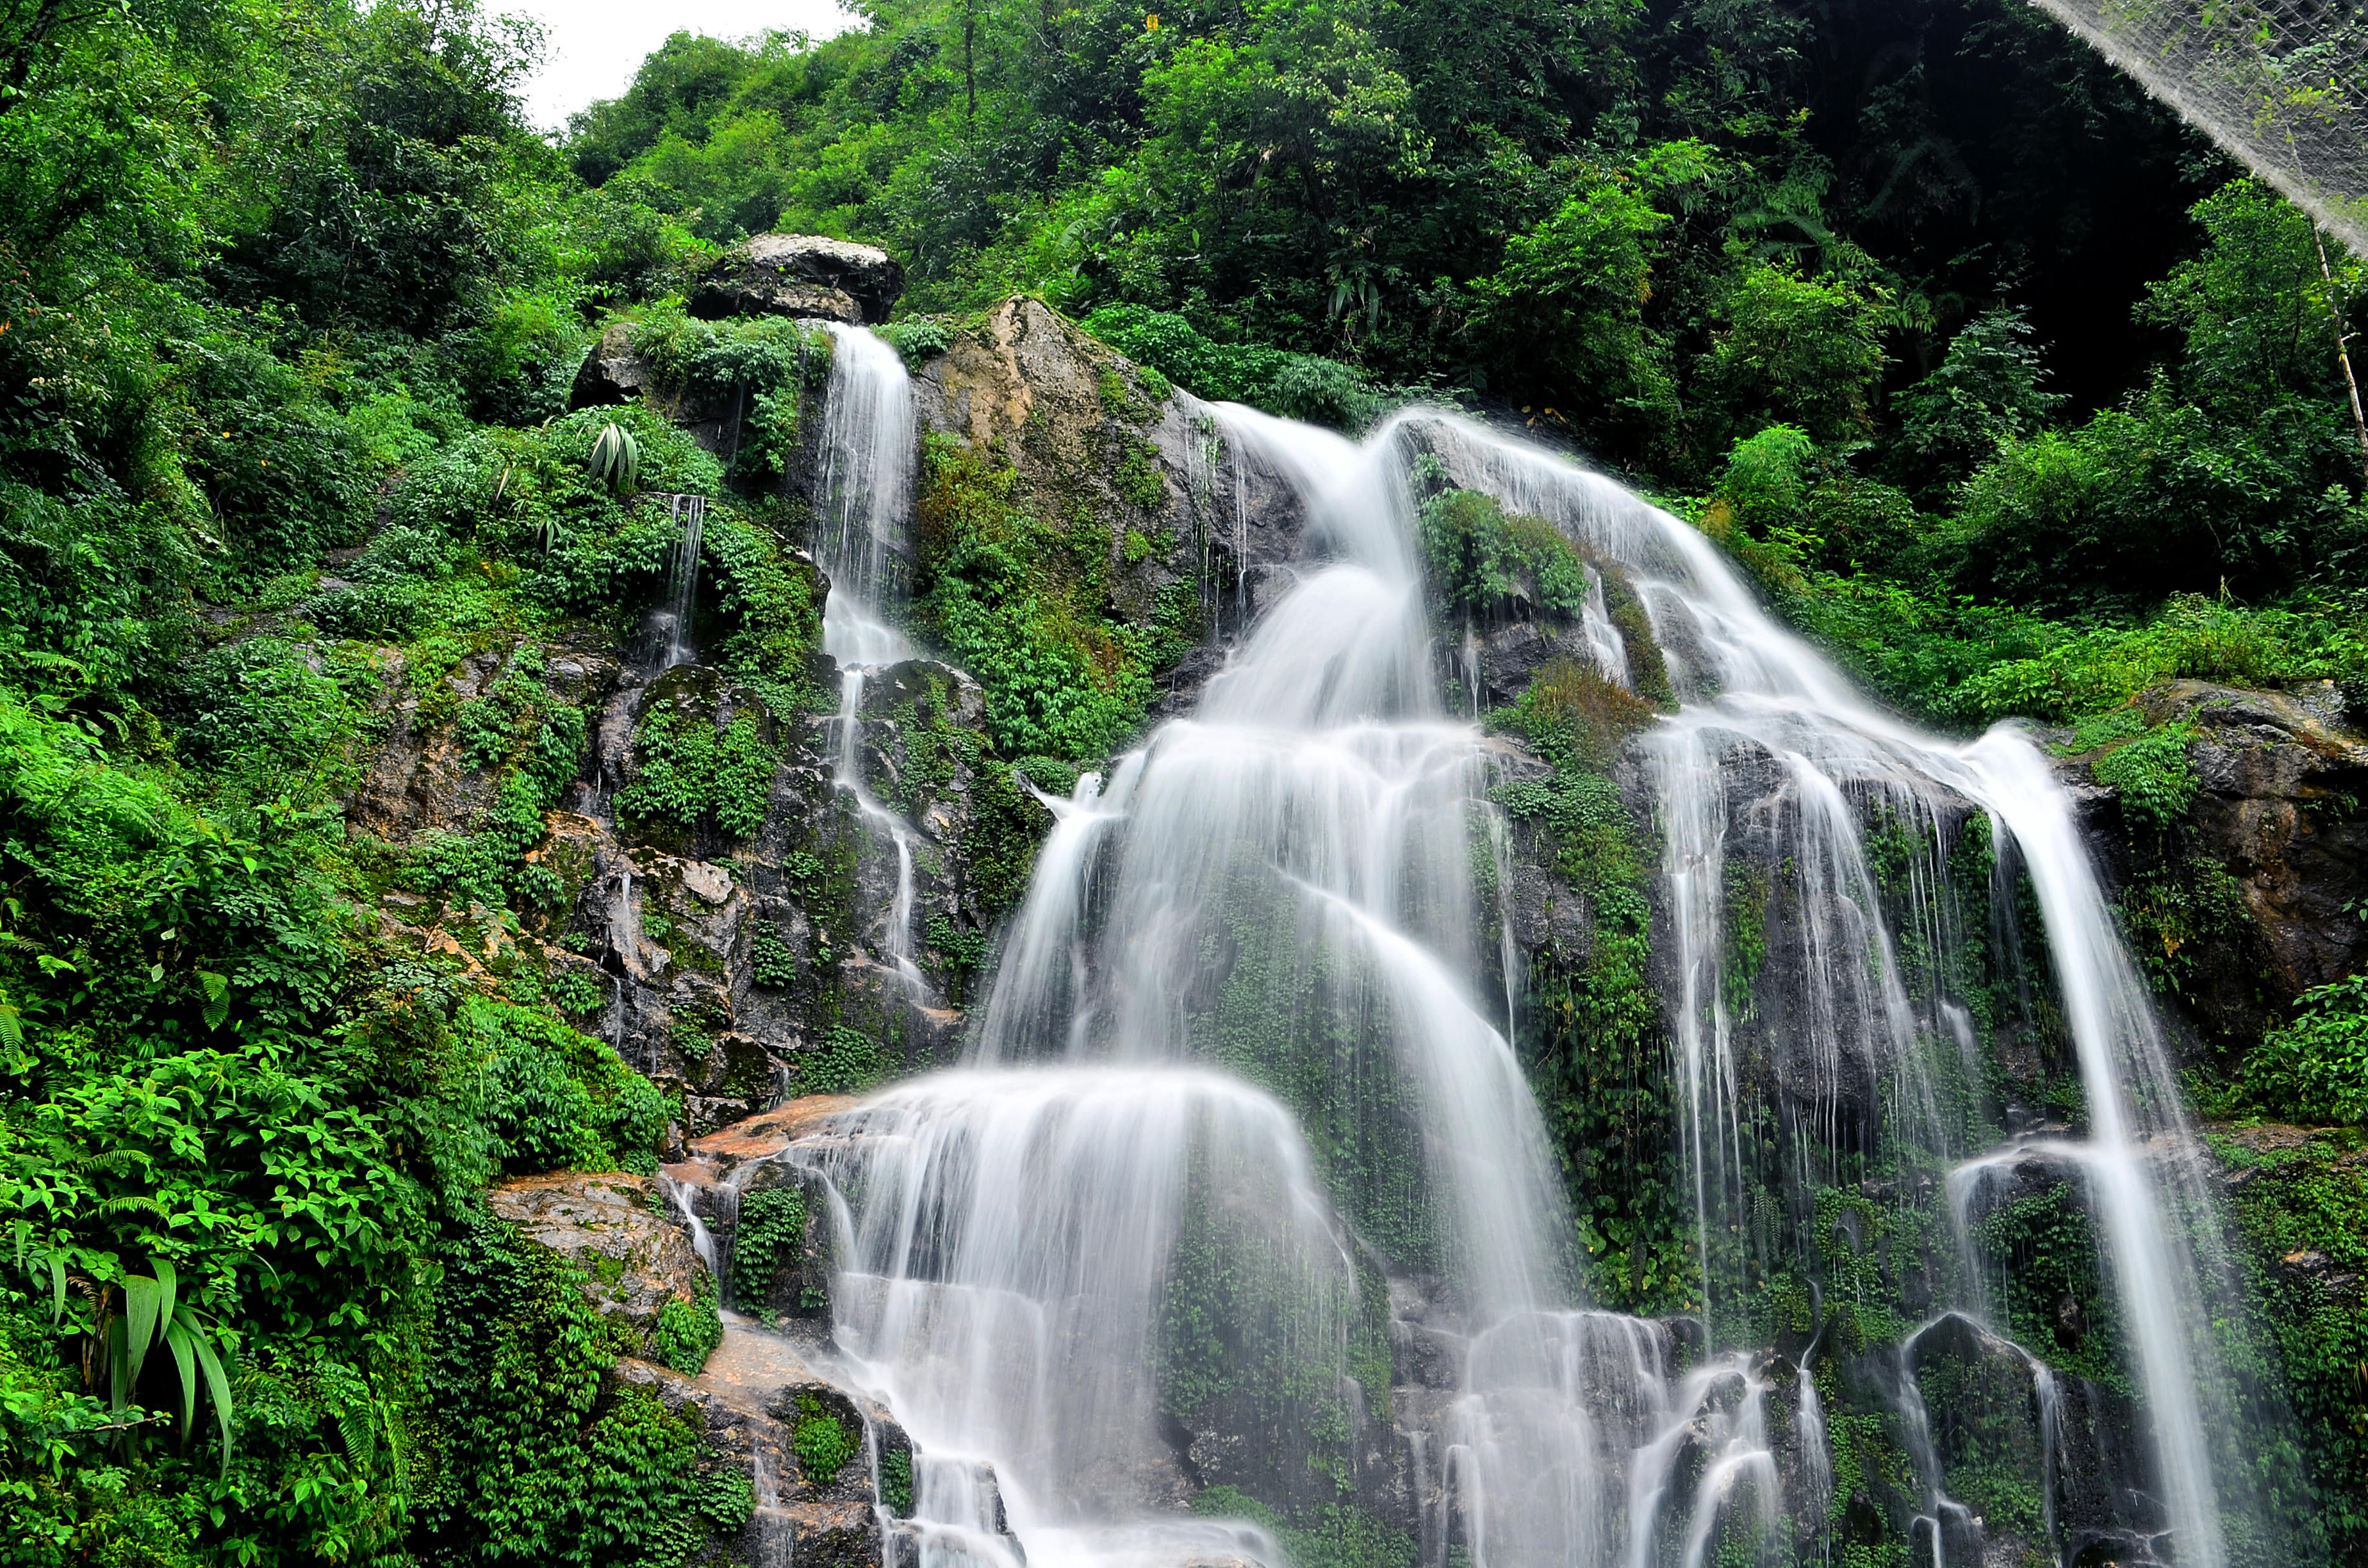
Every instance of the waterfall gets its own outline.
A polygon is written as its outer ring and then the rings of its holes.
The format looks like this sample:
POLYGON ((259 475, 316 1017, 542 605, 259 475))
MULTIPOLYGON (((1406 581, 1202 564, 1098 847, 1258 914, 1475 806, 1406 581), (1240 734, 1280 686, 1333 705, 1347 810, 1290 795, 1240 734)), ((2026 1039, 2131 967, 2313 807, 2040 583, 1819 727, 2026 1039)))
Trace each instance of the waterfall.
POLYGON ((897 350, 867 329, 828 322, 834 343, 825 400, 814 554, 830 585, 824 618, 824 652, 841 665, 877 669, 915 656, 913 646, 886 616, 901 587, 899 577, 918 436, 910 381, 897 350))
MULTIPOLYGON (((1964 744, 1929 735, 1874 708, 1804 642, 1775 625, 1706 538, 1605 479, 1451 416, 1406 414, 1361 444, 1231 406, 1208 409, 1235 463, 1249 453, 1295 488, 1308 514, 1302 568, 1183 718, 1061 803, 962 1070, 887 1089, 799 1157, 830 1183, 841 1273, 837 1340, 926 1453, 991 1460, 1030 1562, 1186 1561, 1215 1551, 1213 1526, 1167 1511, 1189 1485, 1236 1475, 1292 1493, 1325 1426, 1380 1418, 1349 1370, 1386 1266, 1442 1278, 1460 1365, 1452 1395, 1388 1413, 1439 1494, 1420 1529, 1430 1562, 1462 1549, 1474 1568, 1604 1568, 1709 1561, 1726 1529, 1766 1541, 1780 1524, 1764 1366, 1735 1345, 1741 1265, 1772 1221, 1744 1211, 1757 1192, 1831 1187, 1873 1142, 1927 1171, 1976 1158, 1980 1131, 1960 1102, 1968 1029, 1940 959, 1959 937, 1940 836, 1978 817, 2034 888, 2089 1107, 2078 1153, 2121 1308, 2168 1517, 2187 1568, 2225 1562, 2209 1409, 2208 1268, 2183 1242, 2180 1219, 2209 1212, 2174 1154, 2190 1134, 2145 993, 2117 939, 2067 806, 2033 743, 2009 727, 1964 744), (1668 1326, 1588 1310, 1568 1250, 1572 1224, 1543 1119, 1509 1040, 1513 1005, 1482 980, 1494 933, 1473 877, 1492 752, 1478 726, 1446 712, 1424 599, 1411 478, 1417 460, 1553 526, 1631 585, 1663 649, 1679 704, 1638 744, 1659 821, 1668 1023, 1711 1342, 1681 1374, 1668 1326), (1795 1088, 1771 1156, 1759 1128, 1774 1111, 1729 998, 1727 842, 1743 808, 1752 831, 1775 836, 1800 978, 1781 1040, 1795 1088)), ((1579 631, 1600 670, 1624 678, 1634 655, 1602 608, 1600 574, 1579 631)), ((1826 1478, 1822 1411, 1803 1372, 1796 1393, 1804 1467, 1826 1478)), ((978 1527, 922 1509, 923 1564, 952 1564, 926 1545, 978 1527)), ((1275 1543, 1230 1525, 1224 1552, 1278 1563, 1275 1543)), ((1936 1555, 1948 1521, 1935 1458, 1928 1466, 1936 1555)))
POLYGON ((867 679, 873 672, 916 656, 914 646, 890 619, 890 605, 900 593, 904 526, 917 453, 917 425, 909 377, 897 350, 867 329, 829 322, 834 346, 825 395, 815 554, 829 585, 824 613, 824 652, 841 667, 841 693, 835 726, 835 786, 851 796, 869 832, 890 842, 896 858, 894 891, 886 926, 883 954, 908 1000, 925 1001, 928 988, 914 959, 914 829, 871 793, 863 767, 861 706, 867 679))
POLYGON ((665 639, 661 667, 667 670, 693 661, 696 653, 692 639, 702 529, 708 501, 696 494, 676 494, 670 497, 669 515, 680 526, 677 542, 670 562, 667 607, 660 618, 665 639))

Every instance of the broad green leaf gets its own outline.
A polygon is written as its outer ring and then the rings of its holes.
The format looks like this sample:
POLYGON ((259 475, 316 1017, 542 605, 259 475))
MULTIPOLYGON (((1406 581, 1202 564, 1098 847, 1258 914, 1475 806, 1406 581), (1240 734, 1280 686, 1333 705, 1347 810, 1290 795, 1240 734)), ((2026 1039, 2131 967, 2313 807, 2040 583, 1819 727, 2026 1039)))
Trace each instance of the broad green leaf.
POLYGON ((222 1472, 226 1474, 231 1440, 233 1411, 229 1381, 207 1334, 191 1335, 190 1342, 205 1376, 208 1391, 214 1403, 221 1433, 222 1472))
POLYGON ((157 1314, 159 1333, 175 1318, 177 1298, 177 1275, 174 1265, 165 1259, 152 1258, 152 1272, 159 1290, 157 1314))
POLYGON ((127 1377, 131 1389, 135 1391, 147 1351, 154 1341, 159 1324, 160 1287, 155 1279, 139 1276, 126 1276, 122 1285, 125 1301, 125 1358, 128 1363, 127 1377))
POLYGON ((183 1399, 180 1425, 185 1439, 193 1422, 198 1377, 194 1362, 193 1344, 199 1331, 193 1326, 188 1309, 184 1306, 179 1319, 167 1324, 165 1340, 176 1365, 183 1399))
POLYGON ((128 1406, 129 1387, 125 1349, 125 1324, 119 1314, 109 1322, 106 1333, 109 1375, 110 1409, 120 1416, 128 1406))
POLYGON ((50 1255, 49 1261, 53 1301, 53 1326, 62 1324, 66 1303, 67 1285, 66 1270, 62 1256, 54 1252, 50 1255))

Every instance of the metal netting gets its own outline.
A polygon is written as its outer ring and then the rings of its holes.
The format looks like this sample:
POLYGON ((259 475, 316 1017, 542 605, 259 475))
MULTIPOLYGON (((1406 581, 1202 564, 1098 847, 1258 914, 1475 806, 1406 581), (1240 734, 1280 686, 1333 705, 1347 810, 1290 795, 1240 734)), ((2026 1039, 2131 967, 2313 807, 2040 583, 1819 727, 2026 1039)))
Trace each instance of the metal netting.
POLYGON ((2368 256, 2368 8, 2358 0, 2033 0, 2249 168, 2312 214, 2358 255, 2368 256))

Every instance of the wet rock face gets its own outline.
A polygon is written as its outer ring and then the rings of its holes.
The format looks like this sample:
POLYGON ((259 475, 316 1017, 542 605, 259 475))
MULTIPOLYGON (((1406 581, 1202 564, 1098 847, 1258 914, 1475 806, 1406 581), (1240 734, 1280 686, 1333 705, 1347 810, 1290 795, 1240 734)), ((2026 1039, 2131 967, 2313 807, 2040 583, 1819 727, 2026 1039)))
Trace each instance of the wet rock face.
POLYGON ((509 1180, 495 1187, 486 1197, 492 1213, 516 1226, 522 1235, 584 1270, 584 1292, 603 1315, 624 1322, 637 1343, 646 1343, 662 1310, 670 1302, 690 1302, 705 1269, 684 1233, 666 1213, 655 1178, 629 1175, 559 1173, 509 1180))
POLYGON ((764 314, 827 319, 856 325, 885 323, 904 285, 904 269, 898 262, 878 248, 819 236, 769 233, 754 237, 723 256, 692 290, 688 305, 692 314, 707 319, 764 314))
POLYGON ((2368 796, 2368 744, 2330 721, 2324 693, 2317 706, 2286 696, 2177 683, 2147 698, 2149 718, 2184 718, 2203 732, 2190 752, 2201 790, 2190 820, 2207 846, 2242 882, 2281 988, 2296 993, 2354 972, 2368 957, 2368 926, 2346 907, 2368 892, 2368 821, 2361 820, 2359 803, 2368 796))
POLYGON ((2086 763, 2063 764, 2084 813, 2084 824, 2116 894, 2137 916, 2136 953, 2177 995, 2171 1017, 2210 1045, 2244 1049, 2284 1014, 2294 996, 2368 967, 2368 926, 2354 911, 2368 892, 2368 744, 2348 726, 2340 695, 2326 682, 2290 695, 2177 680, 2138 699, 2148 723, 2185 722, 2197 732, 2187 751, 2198 791, 2183 821, 2169 835, 2129 828, 2109 790, 2089 782, 2086 763))
MULTIPOLYGON (((1112 602, 1131 619, 1147 622, 1163 594, 1198 579, 1201 628, 1212 637, 1238 632, 1290 583, 1306 522, 1301 502, 1278 472, 1226 440, 1215 414, 1081 333, 1039 301, 1014 297, 918 372, 914 384, 923 429, 953 436, 1016 472, 1015 500, 1050 518, 1088 513, 1111 533, 1108 577, 1112 602)), ((1203 655, 1189 656, 1162 678, 1168 693, 1154 717, 1181 710, 1220 662, 1212 645, 1203 655)))
POLYGON ((535 856, 557 869, 569 900, 564 939, 597 969, 603 1004, 586 1022, 632 1066, 681 1090, 693 1136, 765 1111, 784 1096, 840 1088, 951 1062, 1000 901, 1014 892, 1049 815, 984 759, 984 698, 974 680, 944 665, 918 660, 872 676, 861 712, 864 772, 875 795, 915 827, 907 943, 929 992, 916 1006, 892 968, 899 856, 887 835, 869 830, 849 794, 836 786, 837 721, 809 712, 775 717, 757 695, 700 665, 683 665, 644 681, 628 671, 602 710, 585 780, 535 856), (633 786, 653 764, 651 726, 723 733, 746 722, 772 756, 770 778, 742 781, 762 797, 740 802, 744 835, 720 809, 684 823, 647 806, 633 786))

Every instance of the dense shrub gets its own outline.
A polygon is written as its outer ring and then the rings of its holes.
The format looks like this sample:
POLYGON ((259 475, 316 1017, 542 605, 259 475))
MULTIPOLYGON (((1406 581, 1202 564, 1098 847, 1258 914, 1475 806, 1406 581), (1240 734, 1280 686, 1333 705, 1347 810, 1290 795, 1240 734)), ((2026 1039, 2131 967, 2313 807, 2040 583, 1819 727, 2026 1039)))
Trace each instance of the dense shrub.
POLYGON ((2247 1056, 2235 1086, 2237 1104, 2269 1116, 2303 1123, 2359 1125, 2368 1121, 2368 974, 2318 987, 2298 998, 2293 1020, 2272 1028, 2247 1056))

